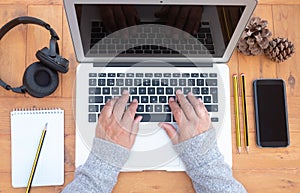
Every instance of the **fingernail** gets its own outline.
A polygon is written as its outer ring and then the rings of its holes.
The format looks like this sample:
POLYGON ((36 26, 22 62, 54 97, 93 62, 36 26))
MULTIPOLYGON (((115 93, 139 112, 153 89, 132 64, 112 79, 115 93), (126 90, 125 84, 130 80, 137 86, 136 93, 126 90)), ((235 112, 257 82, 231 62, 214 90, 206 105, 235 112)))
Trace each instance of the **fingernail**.
POLYGON ((136 103, 139 101, 137 99, 132 99, 134 100, 131 102, 136 103))
POLYGON ((174 99, 175 98, 171 97, 169 99, 170 102, 174 101, 174 99))
POLYGON ((177 90, 176 93, 177 94, 182 94, 182 91, 181 90, 177 90))
POLYGON ((128 90, 123 90, 122 94, 128 94, 128 90))

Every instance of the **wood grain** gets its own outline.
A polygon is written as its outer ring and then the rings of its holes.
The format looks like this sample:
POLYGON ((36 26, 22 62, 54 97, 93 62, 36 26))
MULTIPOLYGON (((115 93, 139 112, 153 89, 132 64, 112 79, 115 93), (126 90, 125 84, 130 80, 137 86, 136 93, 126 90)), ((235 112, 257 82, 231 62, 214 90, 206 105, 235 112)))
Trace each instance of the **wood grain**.
MULTIPOLYGON (((262 56, 248 57, 235 51, 229 62, 230 74, 245 72, 247 77, 247 103, 248 107, 251 149, 248 155, 244 148, 241 154, 236 153, 233 102, 231 110, 232 120, 233 174, 245 187, 250 192, 299 192, 300 187, 300 102, 299 69, 297 61, 300 61, 298 52, 286 62, 279 64, 274 63, 262 56), (258 148, 255 144, 255 126, 252 87, 252 81, 257 78, 282 78, 286 81, 288 94, 288 109, 291 144, 288 148, 266 149, 258 148)), ((9 113, 13 108, 46 107, 59 107, 65 110, 65 182, 64 186, 46 187, 34 187, 31 192, 60 192, 74 177, 75 134, 74 107, 74 88, 75 74, 77 63, 63 6, 63 0, 0 0, 0 26, 16 16, 27 15, 36 16, 50 23, 58 33, 61 38, 59 42, 62 54, 70 60, 70 71, 64 75, 60 75, 60 87, 52 96, 41 99, 36 99, 26 95, 19 95, 0 90, 0 192, 24 192, 23 188, 17 189, 11 188, 10 120, 9 113)), ((0 42, 0 77, 14 85, 20 85, 25 67, 36 60, 34 55, 36 50, 49 45, 49 36, 47 31, 39 27, 22 25, 17 27, 7 34, 0 42)), ((146 193, 150 192, 165 193, 187 193, 194 192, 191 181, 184 172, 148 171, 150 172, 126 173, 121 173, 113 193, 135 192, 146 193)), ((254 15, 269 21, 269 28, 273 33, 275 37, 280 36, 287 37, 294 42, 296 48, 300 46, 300 39, 299 35, 300 23, 297 18, 300 18, 300 0, 260 0, 254 15)))

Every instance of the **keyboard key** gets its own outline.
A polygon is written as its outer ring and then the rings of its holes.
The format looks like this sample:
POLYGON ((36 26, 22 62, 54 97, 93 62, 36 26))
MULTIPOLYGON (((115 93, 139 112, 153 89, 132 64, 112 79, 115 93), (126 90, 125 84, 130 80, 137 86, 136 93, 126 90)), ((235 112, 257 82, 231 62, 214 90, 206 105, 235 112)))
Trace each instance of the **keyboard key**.
POLYGON ((177 86, 177 79, 170 79, 170 86, 177 86))
POLYGON ((168 95, 172 95, 174 92, 172 87, 167 87, 166 90, 166 94, 168 95))
POLYGON ((100 73, 99 72, 98 77, 106 77, 106 73, 100 73))
POLYGON ((89 79, 89 86, 96 86, 96 79, 89 79))
POLYGON ((145 77, 153 77, 153 74, 151 73, 145 73, 145 77))
POLYGON ((168 86, 168 79, 161 79, 161 86, 168 86))
POLYGON ((148 87, 148 94, 152 95, 155 94, 155 87, 148 87))
POLYGON ((144 112, 144 105, 138 105, 137 110, 137 112, 144 112))
POLYGON ((164 88, 163 87, 160 87, 156 88, 157 92, 156 90, 157 95, 163 95, 164 93, 164 88))
POLYGON ((146 94, 146 87, 139 87, 139 94, 146 94))
POLYGON ((189 79, 190 75, 189 73, 188 73, 182 73, 182 77, 188 77, 189 79))
POLYGON ((219 118, 217 117, 211 117, 211 122, 219 122, 219 118))
POLYGON ((107 86, 114 86, 115 84, 115 80, 113 79, 107 79, 107 86))
POLYGON ((88 117, 88 122, 96 122, 97 120, 97 118, 96 114, 89 114, 88 117))
POLYGON ((197 79, 197 86, 204 86, 204 79, 197 79))
POLYGON ((108 87, 103 87, 102 89, 102 93, 105 95, 110 94, 110 88, 108 87))
POLYGON ((171 112, 171 110, 169 106, 170 105, 164 105, 164 112, 171 112))
POLYGON ((157 96, 150 96, 150 103, 157 103, 157 96))
POLYGON ((199 74, 197 73, 191 73, 191 77, 195 77, 193 78, 199 77, 199 74))
POLYGON ((194 95, 199 95, 200 93, 200 88, 196 87, 193 87, 192 92, 194 95))
POLYGON ((150 86, 151 84, 151 83, 150 79, 143 79, 143 86, 150 86))
POLYGON ((101 88, 89 88, 89 94, 101 94, 101 88))
POLYGON ((164 73, 163 76, 166 77, 171 77, 171 73, 164 73))
POLYGON ((117 77, 125 77, 125 73, 117 73, 117 77))
POLYGON ((112 96, 105 96, 105 104, 108 100, 112 99, 112 96))
POLYGON ((148 103, 148 96, 141 96, 141 101, 139 102, 144 103, 148 103))
POLYGON ((162 112, 162 105, 155 105, 154 111, 157 112, 162 112))
POLYGON ((159 96, 159 103, 167 103, 167 97, 165 96, 159 96))
POLYGON ((211 96, 204 96, 204 98, 203 102, 206 103, 211 103, 211 96))
POLYGON ((137 87, 130 87, 129 93, 132 94, 137 94, 137 87))
POLYGON ((162 114, 158 113, 159 114, 153 113, 150 114, 146 113, 136 113, 136 116, 141 116, 144 118, 140 121, 143 122, 171 122, 171 114, 165 114, 167 113, 162 114))
POLYGON ((188 86, 195 86, 195 79, 188 79, 188 86))
POLYGON ((89 96, 89 103, 103 103, 103 97, 101 96, 89 96))
POLYGON ((106 79, 98 79, 98 86, 106 86, 106 79))
POLYGON ((133 86, 133 79, 125 79, 125 86, 133 86))
POLYGON ((155 72, 154 77, 162 77, 162 73, 156 73, 155 72))
POLYGON ((208 112, 218 112, 218 106, 216 105, 205 105, 206 108, 208 112))
POLYGON ((202 89, 201 87, 201 94, 209 94, 209 89, 207 87, 203 87, 202 89))
POLYGON ((114 73, 108 73, 108 77, 116 77, 116 74, 114 73))
POLYGON ((152 86, 159 86, 160 82, 159 79, 152 79, 152 86))
POLYGON ((116 82, 116 86, 124 86, 124 79, 117 79, 116 82))
POLYGON ((89 77, 97 77, 97 73, 89 73, 89 77))
POLYGON ((186 86, 186 79, 179 79, 179 86, 186 86))
POLYGON ((180 77, 180 73, 173 73, 173 77, 180 77))
POLYGON ((183 90, 183 92, 186 96, 190 91, 191 93, 191 88, 189 87, 184 87, 183 90))
POLYGON ((200 73, 200 77, 208 77, 208 73, 200 73))
POLYGON ((153 105, 146 105, 146 107, 145 111, 148 112, 153 112, 153 105))
POLYGON ((134 77, 134 73, 126 73, 126 77, 134 77))
POLYGON ((89 105, 89 112, 99 112, 99 106, 97 105, 89 105))
POLYGON ((123 91, 126 90, 128 91, 129 90, 128 87, 121 87, 121 93, 125 92, 123 91))
POLYGON ((119 87, 114 87, 111 89, 111 93, 114 95, 119 95, 120 94, 119 91, 119 87))
POLYGON ((211 73, 210 72, 209 77, 217 77, 217 73, 211 73))
POLYGON ((138 102, 140 102, 139 97, 140 96, 131 96, 131 100, 132 102, 135 98, 138 102))
POLYGON ((136 73, 136 77, 143 77, 144 76, 143 73, 136 73))
POLYGON ((217 86, 217 79, 206 79, 206 86, 217 86))
POLYGON ((142 84, 142 79, 134 79, 134 86, 141 86, 142 84))

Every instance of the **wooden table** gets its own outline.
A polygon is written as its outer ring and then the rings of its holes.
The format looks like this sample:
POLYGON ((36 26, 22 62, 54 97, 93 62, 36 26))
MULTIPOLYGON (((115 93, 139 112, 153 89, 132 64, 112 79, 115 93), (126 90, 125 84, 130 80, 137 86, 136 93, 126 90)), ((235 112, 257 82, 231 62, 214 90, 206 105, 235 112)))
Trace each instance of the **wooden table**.
MULTIPOLYGON (((269 28, 273 33, 273 37, 285 37, 294 42, 297 53, 284 63, 277 64, 261 56, 250 57, 234 52, 229 63, 231 74, 244 72, 247 76, 247 99, 249 115, 251 149, 248 155, 244 148, 241 154, 237 153, 235 145, 235 130, 232 126, 233 162, 233 174, 246 188, 250 192, 300 192, 300 86, 298 82, 300 78, 300 0, 262 0, 253 14, 269 21, 269 28), (255 138, 253 105, 252 82, 255 78, 263 78, 281 78, 286 81, 291 144, 288 148, 272 149, 260 149, 255 144, 255 138)), ((11 185, 11 155, 10 132, 10 111, 16 107, 59 107, 65 109, 65 186, 32 188, 32 192, 59 192, 73 179, 74 173, 75 132, 74 115, 74 86, 76 65, 77 65, 62 0, 0 0, 0 26, 15 17, 24 15, 35 16, 47 21, 57 32, 61 38, 59 43, 63 56, 70 60, 70 71, 64 75, 60 75, 60 86, 52 96, 41 99, 32 98, 28 95, 19 95, 1 89, 0 94, 0 192, 24 192, 25 189, 13 189, 11 185)), ((9 32, 0 42, 0 77, 11 85, 20 86, 25 67, 36 61, 35 52, 49 44, 49 33, 40 27, 29 25, 21 25, 9 32)), ((172 172, 150 171, 135 173, 121 173, 117 184, 114 190, 115 193, 134 192, 159 192, 163 193, 172 192, 194 192, 190 178, 183 172, 172 172)), ((234 127, 233 107, 232 109, 232 124, 234 127)))

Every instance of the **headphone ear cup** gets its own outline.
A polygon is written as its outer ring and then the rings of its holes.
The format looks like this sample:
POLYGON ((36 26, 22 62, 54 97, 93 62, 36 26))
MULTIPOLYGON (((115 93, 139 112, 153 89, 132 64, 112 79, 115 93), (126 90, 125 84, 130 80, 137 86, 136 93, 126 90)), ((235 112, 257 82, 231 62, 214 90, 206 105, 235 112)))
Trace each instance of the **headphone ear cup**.
POLYGON ((62 57, 58 54, 55 55, 55 57, 51 57, 50 54, 50 50, 46 47, 45 47, 42 49, 37 51, 36 54, 37 59, 44 64, 50 68, 59 72, 64 73, 68 72, 69 66, 69 61, 66 59, 62 57))
POLYGON ((47 96, 51 94, 55 91, 58 86, 59 82, 58 73, 39 62, 36 62, 32 64, 25 70, 25 72, 23 76, 23 85, 25 86, 26 90, 31 96, 41 98, 47 96))

